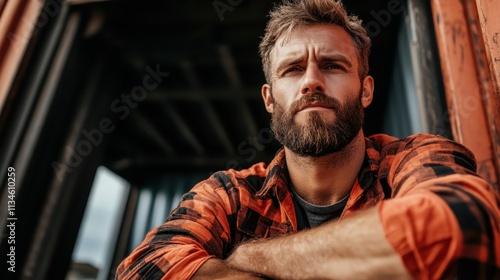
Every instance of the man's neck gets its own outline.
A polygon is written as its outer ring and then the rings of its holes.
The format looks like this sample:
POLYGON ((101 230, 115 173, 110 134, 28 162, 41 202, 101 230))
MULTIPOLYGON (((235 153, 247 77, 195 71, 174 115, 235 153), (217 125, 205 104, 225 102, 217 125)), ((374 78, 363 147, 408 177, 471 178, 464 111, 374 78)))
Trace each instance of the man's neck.
POLYGON ((318 205, 328 205, 337 202, 349 194, 356 179, 363 162, 365 154, 365 142, 362 129, 353 141, 341 151, 321 157, 301 157, 289 150, 285 147, 286 160, 291 182, 297 194, 302 198, 310 203, 318 205))

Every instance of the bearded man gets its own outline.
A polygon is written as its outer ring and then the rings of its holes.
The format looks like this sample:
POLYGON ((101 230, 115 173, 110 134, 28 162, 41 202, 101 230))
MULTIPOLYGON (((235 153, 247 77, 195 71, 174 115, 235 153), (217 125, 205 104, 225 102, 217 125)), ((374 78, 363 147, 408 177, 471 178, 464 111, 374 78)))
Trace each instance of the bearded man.
POLYGON ((381 134, 365 137, 362 127, 364 110, 373 99, 374 81, 368 74, 369 37, 357 17, 348 16, 340 1, 303 0, 283 3, 272 11, 260 48, 267 83, 261 89, 266 110, 272 115, 272 128, 278 141, 284 146, 269 165, 258 163, 248 169, 220 171, 195 186, 183 199, 164 224, 150 231, 144 240, 118 268, 117 279, 268 279, 498 279, 500 275, 500 224, 499 202, 493 188, 475 173, 476 164, 470 151, 459 144, 439 136, 420 134, 401 139, 381 134))

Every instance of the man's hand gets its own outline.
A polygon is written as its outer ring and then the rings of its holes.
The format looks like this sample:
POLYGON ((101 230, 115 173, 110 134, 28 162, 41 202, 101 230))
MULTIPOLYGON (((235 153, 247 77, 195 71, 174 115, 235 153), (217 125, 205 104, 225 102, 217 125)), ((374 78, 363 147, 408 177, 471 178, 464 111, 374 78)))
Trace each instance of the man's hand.
POLYGON ((253 273, 275 279, 411 279, 400 258, 385 238, 378 214, 377 209, 373 208, 341 221, 328 223, 313 229, 303 231, 287 236, 246 243, 237 247, 233 253, 226 261, 228 265, 236 269, 253 273))

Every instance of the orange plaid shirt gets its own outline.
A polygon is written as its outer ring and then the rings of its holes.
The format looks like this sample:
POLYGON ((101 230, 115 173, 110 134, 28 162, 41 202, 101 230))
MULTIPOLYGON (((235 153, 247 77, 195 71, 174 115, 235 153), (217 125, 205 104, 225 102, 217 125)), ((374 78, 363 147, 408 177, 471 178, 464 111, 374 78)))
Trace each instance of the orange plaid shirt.
MULTIPOLYGON (((475 173, 476 164, 470 151, 459 144, 441 137, 422 134, 414 135, 400 140, 390 136, 379 134, 366 138, 365 160, 341 217, 342 219, 357 211, 377 206, 386 237, 400 256, 409 272, 417 279, 500 279, 500 201, 495 189, 475 173)), ((225 259, 235 246, 248 239, 273 237, 296 232, 298 227, 292 196, 289 190, 284 151, 280 150, 268 167, 263 163, 258 163, 247 169, 239 171, 232 170, 216 172, 209 178, 199 183, 189 192, 185 194, 178 207, 174 209, 164 224, 151 230, 142 242, 117 268, 116 279, 189 279, 206 260, 213 257, 225 259)))

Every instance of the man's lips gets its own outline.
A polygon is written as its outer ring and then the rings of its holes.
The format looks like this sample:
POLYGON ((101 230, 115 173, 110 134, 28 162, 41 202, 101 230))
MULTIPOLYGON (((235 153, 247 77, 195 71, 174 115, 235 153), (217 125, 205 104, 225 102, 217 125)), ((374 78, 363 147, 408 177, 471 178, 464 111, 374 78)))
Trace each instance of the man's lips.
POLYGON ((332 107, 328 104, 324 102, 311 102, 301 107, 299 111, 302 111, 306 109, 315 109, 313 108, 322 109, 320 108, 328 109, 332 109, 332 107))

